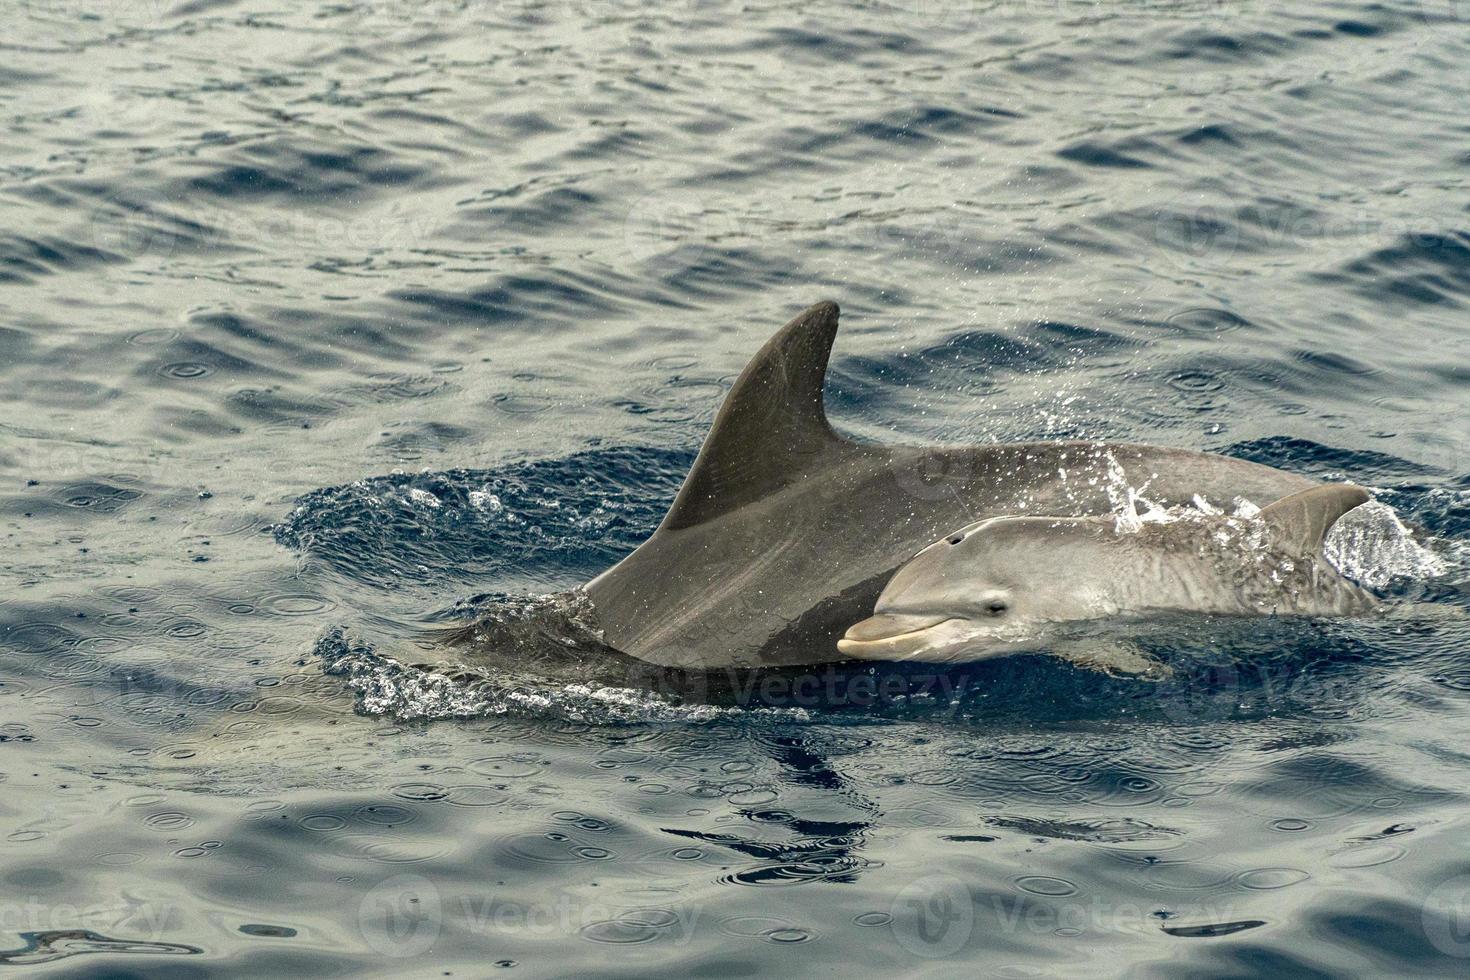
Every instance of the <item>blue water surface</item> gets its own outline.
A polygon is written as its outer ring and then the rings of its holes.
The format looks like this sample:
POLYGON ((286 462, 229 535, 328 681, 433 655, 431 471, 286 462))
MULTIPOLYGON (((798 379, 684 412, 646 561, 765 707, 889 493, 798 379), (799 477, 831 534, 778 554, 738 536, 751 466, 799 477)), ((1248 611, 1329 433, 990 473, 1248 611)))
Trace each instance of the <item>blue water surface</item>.
POLYGON ((1470 793, 1470 397, 1470 12, 1462 1, 944 0, 786 5, 728 0, 444 0, 282 4, 205 0, 18 0, 0 39, 0 776, 0 962, 54 977, 973 975, 1002 977, 1464 975, 1470 964, 1466 793, 1470 793), (836 426, 862 440, 956 443, 1055 438, 1122 439, 1217 451, 1372 488, 1415 537, 1363 530, 1340 548, 1399 610, 1369 622, 1187 625, 1140 641, 1176 667, 1166 682, 1115 679, 1034 655, 941 670, 891 666, 717 678, 669 677, 580 649, 583 610, 563 596, 634 548, 662 518, 733 376, 779 324, 828 297, 844 309, 825 398, 836 426), (520 639, 496 659, 470 661, 425 634, 475 615, 497 616, 520 639))

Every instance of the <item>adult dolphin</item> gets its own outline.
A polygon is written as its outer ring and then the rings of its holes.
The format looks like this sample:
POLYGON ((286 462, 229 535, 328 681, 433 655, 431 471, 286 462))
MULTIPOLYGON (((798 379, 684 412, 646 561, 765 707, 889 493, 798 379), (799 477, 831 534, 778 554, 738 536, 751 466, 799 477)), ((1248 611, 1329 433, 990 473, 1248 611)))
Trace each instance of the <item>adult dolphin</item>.
POLYGON ((1110 471, 1119 467, 1135 486, 1147 482, 1150 499, 1165 505, 1187 504, 1196 494, 1226 504, 1239 495, 1261 506, 1316 484, 1311 480, 1269 467, 1209 453, 1123 443, 1045 442, 958 447, 887 446, 858 443, 835 433, 824 412, 823 383, 840 313, 835 302, 814 305, 786 324, 754 357, 732 386, 675 501, 654 534, 628 556, 585 586, 609 647, 659 666, 694 669, 812 664, 845 659, 836 644, 847 628, 873 614, 875 601, 894 571, 942 534, 984 518, 1005 515, 1092 515, 1112 510, 1110 471))

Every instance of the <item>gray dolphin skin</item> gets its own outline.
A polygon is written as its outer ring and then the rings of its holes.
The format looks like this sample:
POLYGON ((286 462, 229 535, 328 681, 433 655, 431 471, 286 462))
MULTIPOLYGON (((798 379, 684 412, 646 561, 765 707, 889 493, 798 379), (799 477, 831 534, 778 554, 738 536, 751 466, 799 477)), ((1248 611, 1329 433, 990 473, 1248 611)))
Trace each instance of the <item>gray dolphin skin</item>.
POLYGON ((1371 499, 1362 488, 1328 484, 1278 500, 1252 519, 1194 512, 1161 522, 1140 522, 1115 515, 1083 518, 1001 517, 970 524, 925 548, 894 575, 875 603, 875 615, 852 626, 838 644, 844 655, 864 659, 948 662, 978 660, 1020 651, 1048 650, 1118 672, 1147 672, 1149 665, 1114 647, 1112 664, 1104 664, 1096 643, 1070 647, 1065 627, 1082 621, 1104 624, 1162 613, 1198 613, 1234 616, 1351 616, 1373 610, 1378 600, 1336 571, 1322 555, 1326 533, 1342 515, 1371 499))
POLYGON ((1260 506, 1317 484, 1312 480, 1255 463, 1202 452, 1122 443, 1052 442, 946 447, 873 445, 852 441, 833 430, 823 408, 823 383, 838 324, 838 306, 826 301, 809 308, 785 325, 758 352, 733 384, 675 501, 655 532, 632 553, 585 586, 607 645, 640 660, 667 667, 694 669, 815 664, 845 659, 836 644, 848 627, 872 614, 877 597, 896 570, 931 542, 952 529, 1000 515, 1098 515, 1110 512, 1109 470, 1119 467, 1133 484, 1148 482, 1149 497, 1164 506, 1183 505, 1197 495, 1222 506, 1240 496, 1260 506))

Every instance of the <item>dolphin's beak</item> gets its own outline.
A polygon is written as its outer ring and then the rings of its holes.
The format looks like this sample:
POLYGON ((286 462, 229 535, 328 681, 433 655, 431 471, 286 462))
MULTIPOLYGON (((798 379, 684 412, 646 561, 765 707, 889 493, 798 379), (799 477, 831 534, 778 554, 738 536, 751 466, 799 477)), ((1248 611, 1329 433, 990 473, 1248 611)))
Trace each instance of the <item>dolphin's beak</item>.
POLYGON ((851 626, 837 643, 839 651, 845 655, 860 659, 907 659, 933 641, 932 630, 952 620, 949 616, 938 616, 879 614, 851 626))

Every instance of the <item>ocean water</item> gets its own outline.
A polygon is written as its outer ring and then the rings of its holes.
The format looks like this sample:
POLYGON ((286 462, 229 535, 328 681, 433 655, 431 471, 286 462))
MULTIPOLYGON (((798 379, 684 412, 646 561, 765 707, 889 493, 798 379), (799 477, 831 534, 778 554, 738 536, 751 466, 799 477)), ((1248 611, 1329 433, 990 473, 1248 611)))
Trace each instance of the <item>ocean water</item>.
POLYGON ((372 0, 298 5, 211 0, 9 0, 0 70, 0 962, 51 977, 932 974, 1006 977, 1464 975, 1470 967, 1470 619, 1470 81, 1470 8, 1461 0, 1386 3, 916 0, 788 5, 730 0, 372 0), (1373 622, 1183 626, 1147 641, 1176 668, 1169 682, 1115 680, 1034 655, 939 671, 834 669, 678 689, 544 654, 547 611, 577 624, 575 602, 540 597, 584 583, 652 533, 735 374, 777 325, 827 297, 844 308, 826 399, 835 424, 858 439, 939 442, 1102 437, 1212 450, 1371 487, 1381 504, 1334 538, 1334 558, 1399 606, 1373 622), (461 672, 422 632, 475 613, 525 626, 526 642, 488 669, 461 672))

